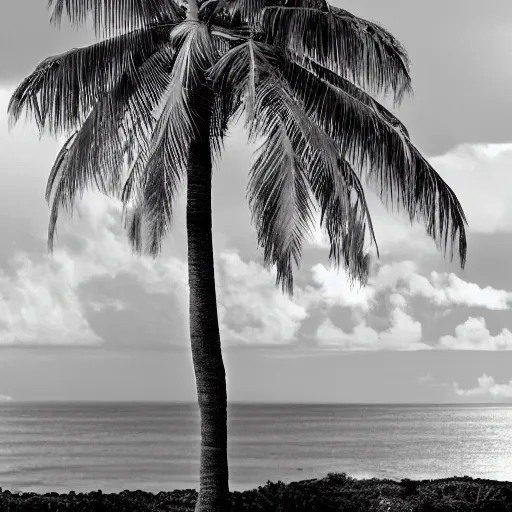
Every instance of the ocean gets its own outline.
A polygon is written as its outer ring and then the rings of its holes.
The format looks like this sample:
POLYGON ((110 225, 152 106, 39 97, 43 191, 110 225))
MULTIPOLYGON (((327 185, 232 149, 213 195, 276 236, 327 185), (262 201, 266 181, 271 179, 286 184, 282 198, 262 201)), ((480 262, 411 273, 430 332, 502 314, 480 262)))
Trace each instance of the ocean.
MULTIPOLYGON (((466 475, 476 477, 512 481, 512 406, 498 405, 295 405, 231 404, 229 408, 229 437, 230 485, 232 490, 243 490, 266 484, 267 480, 286 482, 323 477, 329 472, 344 472, 356 478, 424 479, 466 475)), ((3 489, 40 492, 86 492, 100 489, 105 493, 139 489, 152 492, 168 491, 180 488, 198 488, 199 412, 194 404, 148 403, 28 403, 7 402, 0 404, 0 485, 3 489)))

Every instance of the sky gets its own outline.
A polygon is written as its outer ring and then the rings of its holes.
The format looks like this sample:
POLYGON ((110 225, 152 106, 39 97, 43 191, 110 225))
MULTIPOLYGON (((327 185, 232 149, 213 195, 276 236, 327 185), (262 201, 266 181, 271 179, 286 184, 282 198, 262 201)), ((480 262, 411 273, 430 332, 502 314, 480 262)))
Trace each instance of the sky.
MULTIPOLYGON (((512 5, 509 0, 492 0, 483 9, 477 0, 414 2, 407 0, 335 0, 334 4, 385 26, 404 44, 411 58, 414 96, 406 100, 396 114, 407 124, 413 141, 457 194, 469 219, 467 269, 443 258, 422 228, 385 209, 369 190, 368 198, 381 254, 366 288, 350 287, 343 272, 330 268, 326 240, 319 230, 305 248, 293 299, 284 296, 274 285, 275 277, 261 266, 262 257, 250 219, 245 190, 252 151, 243 132, 236 126, 227 142, 225 154, 214 173, 214 245, 220 326, 227 375, 229 400, 267 402, 419 402, 442 403, 501 402, 512 401, 512 275, 508 256, 512 250, 512 95, 512 68, 507 64, 512 43, 512 5)), ((93 193, 85 195, 72 219, 62 216, 54 255, 46 252, 46 233, 49 211, 44 199, 45 182, 61 141, 39 137, 35 125, 26 122, 8 131, 6 108, 12 90, 43 58, 93 41, 91 33, 51 27, 44 3, 30 0, 2 0, 0 24, 0 240, 0 400, 152 400, 195 401, 195 385, 188 338, 188 301, 184 204, 181 198, 171 233, 158 260, 133 255, 122 230, 119 204, 93 193)))

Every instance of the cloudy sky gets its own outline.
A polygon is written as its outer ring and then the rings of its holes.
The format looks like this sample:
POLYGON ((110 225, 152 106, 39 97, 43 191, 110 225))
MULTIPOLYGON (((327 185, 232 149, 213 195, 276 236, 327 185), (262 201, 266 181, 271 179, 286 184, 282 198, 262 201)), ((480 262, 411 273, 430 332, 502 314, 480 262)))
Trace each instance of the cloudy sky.
MULTIPOLYGON (((388 402, 503 402, 512 399, 512 313, 512 275, 508 256, 512 250, 512 68, 508 65, 512 43, 512 5, 509 0, 493 0, 482 10, 478 0, 429 1, 393 0, 336 0, 335 4, 384 25, 402 41, 412 58, 414 95, 397 111, 416 143, 459 197, 470 221, 468 261, 465 272, 442 258, 420 226, 411 226, 402 218, 387 212, 373 195, 368 195, 381 253, 366 289, 350 288, 343 275, 329 268, 327 247, 320 233, 306 247, 293 301, 274 287, 274 276, 263 269, 244 194, 252 151, 242 133, 234 129, 214 178, 214 236, 220 319, 231 401, 388 402)), ((33 124, 23 124, 8 132, 6 110, 12 88, 46 56, 92 42, 92 34, 50 27, 44 1, 3 0, 0 21, 0 238, 0 397, 24 400, 195 400, 194 378, 188 344, 186 258, 183 201, 162 255, 157 261, 132 255, 120 226, 120 206, 94 194, 84 197, 73 220, 62 218, 56 252, 50 258, 46 251, 47 206, 43 198, 47 175, 58 150, 58 141, 39 137, 33 124)))

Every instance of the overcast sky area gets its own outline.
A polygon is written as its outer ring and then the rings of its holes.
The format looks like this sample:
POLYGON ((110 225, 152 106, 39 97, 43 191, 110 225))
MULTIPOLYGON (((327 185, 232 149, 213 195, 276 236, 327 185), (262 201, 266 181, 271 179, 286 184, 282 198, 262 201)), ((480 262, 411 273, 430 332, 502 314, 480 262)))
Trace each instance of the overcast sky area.
MULTIPOLYGON (((412 61, 413 95, 396 112, 408 127, 413 140, 461 200, 469 221, 468 259, 465 271, 439 254, 420 226, 410 226, 403 217, 388 212, 369 191, 368 198, 381 253, 366 289, 350 288, 341 270, 338 274, 328 265, 328 245, 320 233, 306 245, 293 299, 286 298, 274 285, 274 275, 264 270, 244 193, 252 152, 243 133, 234 129, 214 177, 214 235, 219 311, 230 401, 359 402, 503 402, 512 401, 512 276, 509 256, 512 252, 512 73, 512 3, 508 0, 493 0, 484 6, 478 0, 385 0, 335 0, 334 4, 385 26, 405 45, 412 61)), ((54 256, 46 254, 46 231, 49 213, 44 197, 47 176, 60 145, 56 140, 38 136, 35 124, 25 123, 8 132, 6 110, 11 91, 43 58, 93 41, 91 33, 50 27, 45 0, 3 0, 0 19, 0 252, 0 396, 21 400, 196 400, 188 336, 188 302, 184 205, 182 200, 162 256, 156 260, 133 255, 122 230, 119 205, 93 193, 85 196, 72 220, 62 216, 54 256)))

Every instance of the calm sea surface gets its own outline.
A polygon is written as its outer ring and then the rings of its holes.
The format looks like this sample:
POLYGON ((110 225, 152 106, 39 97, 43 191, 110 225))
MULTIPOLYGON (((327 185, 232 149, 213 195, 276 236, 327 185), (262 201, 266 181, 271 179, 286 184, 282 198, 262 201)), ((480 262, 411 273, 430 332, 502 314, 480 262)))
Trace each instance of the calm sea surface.
MULTIPOLYGON (((229 444, 231 490, 242 490, 265 484, 267 480, 291 481, 325 476, 330 471, 344 472, 358 478, 382 477, 391 478, 436 478, 458 475, 512 481, 512 406, 466 406, 270 405, 236 404, 230 406, 229 444)), ((180 488, 197 488, 199 445, 199 415, 196 406, 187 404, 67 403, 30 404, 9 402, 0 404, 0 486, 5 489, 42 492, 88 491, 101 489, 105 492, 140 489, 155 492, 180 488)))

